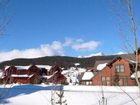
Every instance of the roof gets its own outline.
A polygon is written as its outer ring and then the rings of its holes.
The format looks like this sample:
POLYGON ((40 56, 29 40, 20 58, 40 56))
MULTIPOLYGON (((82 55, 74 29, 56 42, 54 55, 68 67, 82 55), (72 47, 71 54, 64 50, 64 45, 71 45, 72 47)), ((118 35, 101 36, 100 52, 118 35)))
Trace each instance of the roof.
POLYGON ((25 74, 23 75, 12 74, 11 77, 27 77, 31 78, 34 74, 30 75, 25 74))
MULTIPOLYGON (((17 70, 27 70, 31 67, 33 66, 31 65, 27 65, 29 66, 13 66, 17 68, 17 70)), ((34 65, 39 68, 44 68, 48 70, 50 70, 52 66, 46 65, 34 65)), ((5 70, 9 68, 10 67, 12 66, 5 66, 5 70)))
POLYGON ((48 76, 49 75, 41 76, 41 77, 49 79, 53 77, 58 71, 55 71, 53 74, 48 76))
MULTIPOLYGON (((136 75, 135 71, 131 76, 131 78, 133 78, 134 79, 136 75)), ((138 71, 137 74, 138 74, 138 78, 140 78, 140 71, 138 71)))
POLYGON ((48 70, 50 70, 52 66, 48 65, 35 65, 39 68, 44 68, 48 70))
POLYGON ((94 76, 93 72, 88 72, 90 71, 86 72, 83 74, 82 80, 91 80, 94 76))
POLYGON ((19 70, 28 70, 28 69, 31 65, 27 66, 14 66, 19 70))
POLYGON ((98 65, 101 64, 108 63, 112 61, 110 60, 98 60, 95 62, 94 69, 96 70, 98 65))
POLYGON ((104 64, 100 64, 97 66, 97 70, 100 70, 98 71, 103 70, 103 68, 105 68, 108 63, 102 63, 104 64))
MULTIPOLYGON (((24 70, 22 69, 26 70, 32 65, 27 65, 29 66, 13 66, 15 67, 19 70, 24 70)), ((13 67, 11 66, 5 66, 5 69, 6 71, 9 67, 13 67)))

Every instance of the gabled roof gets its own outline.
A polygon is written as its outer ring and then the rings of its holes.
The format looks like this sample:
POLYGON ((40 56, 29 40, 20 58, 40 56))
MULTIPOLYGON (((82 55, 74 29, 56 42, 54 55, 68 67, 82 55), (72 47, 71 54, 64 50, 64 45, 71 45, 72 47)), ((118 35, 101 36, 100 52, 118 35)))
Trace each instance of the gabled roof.
POLYGON ((120 59, 120 60, 123 59, 127 61, 128 61, 129 64, 133 64, 134 60, 132 63, 132 59, 125 58, 121 56, 117 56, 119 57, 115 57, 112 61, 107 64, 107 66, 112 66, 113 63, 120 59))
POLYGON ((100 62, 98 61, 98 63, 96 63, 96 70, 98 70, 99 71, 103 69, 107 66, 109 66, 109 67, 112 66, 113 63, 116 62, 117 60, 119 60, 119 59, 123 59, 129 62, 128 62, 130 65, 133 65, 135 61, 132 60, 132 59, 129 60, 127 56, 125 59, 124 57, 120 56, 115 57, 114 59, 110 60, 101 61, 100 62), (98 64, 98 65, 97 65, 98 64))
POLYGON ((51 71, 62 71, 62 69, 57 65, 55 65, 51 67, 50 70, 51 71))
POLYGON ((97 70, 97 66, 101 64, 103 64, 111 62, 113 60, 98 60, 95 62, 94 69, 97 70))

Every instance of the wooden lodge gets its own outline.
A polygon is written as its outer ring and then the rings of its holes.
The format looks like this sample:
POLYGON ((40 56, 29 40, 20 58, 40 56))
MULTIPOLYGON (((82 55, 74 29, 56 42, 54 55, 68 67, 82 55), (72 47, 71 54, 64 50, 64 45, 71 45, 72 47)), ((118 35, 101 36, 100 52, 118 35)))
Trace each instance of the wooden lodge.
POLYGON ((61 83, 65 82, 65 76, 61 74, 62 70, 57 66, 53 66, 53 67, 45 65, 31 65, 27 66, 6 66, 4 72, 4 77, 3 82, 6 83, 15 83, 32 84, 38 84, 43 82, 46 83, 61 83))

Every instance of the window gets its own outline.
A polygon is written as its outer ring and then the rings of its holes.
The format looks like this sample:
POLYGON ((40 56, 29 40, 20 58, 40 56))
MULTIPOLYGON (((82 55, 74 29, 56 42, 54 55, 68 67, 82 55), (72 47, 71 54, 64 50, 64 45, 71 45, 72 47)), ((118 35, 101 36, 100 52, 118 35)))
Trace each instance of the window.
POLYGON ((106 78, 104 77, 102 77, 102 81, 106 81, 106 78))
POLYGON ((19 70, 19 75, 23 75, 27 73, 26 72, 25 70, 19 70))
POLYGON ((115 67, 115 71, 118 72, 124 72, 125 69, 123 64, 117 64, 115 67))
POLYGON ((110 77, 106 76, 105 78, 104 75, 101 79, 102 85, 109 86, 110 84, 110 77))
POLYGON ((128 82, 127 77, 120 77, 119 85, 122 86, 127 86, 128 84, 128 82))
POLYGON ((86 81, 86 85, 92 85, 92 81, 86 81))

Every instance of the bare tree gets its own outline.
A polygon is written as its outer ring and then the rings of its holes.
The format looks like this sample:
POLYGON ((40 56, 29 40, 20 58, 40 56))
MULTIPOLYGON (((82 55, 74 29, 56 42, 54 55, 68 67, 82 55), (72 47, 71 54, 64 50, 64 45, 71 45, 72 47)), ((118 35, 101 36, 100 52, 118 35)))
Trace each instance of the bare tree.
MULTIPOLYGON (((124 40, 123 43, 126 46, 124 46, 128 53, 130 49, 131 51, 135 52, 135 58, 134 56, 135 62, 135 66, 134 70, 135 72, 135 76, 136 82, 139 88, 140 91, 140 83, 138 79, 138 65, 139 61, 138 52, 138 30, 135 17, 134 14, 134 7, 133 5, 134 1, 132 0, 121 0, 117 1, 117 3, 113 3, 115 2, 112 0, 111 1, 111 3, 114 11, 120 23, 118 23, 119 25, 119 29, 121 38, 124 40), (125 28, 122 28, 122 26, 120 24, 124 24, 123 26, 125 28), (133 38, 133 41, 131 41, 131 38, 133 38), (125 31, 127 30, 127 34, 125 31), (130 33, 128 33, 129 30, 130 33), (116 4, 118 3, 118 5, 116 4), (119 7, 117 6, 119 5, 119 7)), ((131 57, 130 58, 131 60, 131 57)))
POLYGON ((138 51, 138 41, 137 32, 137 28, 134 15, 134 11, 133 4, 132 0, 124 0, 120 1, 125 5, 123 6, 126 6, 128 14, 130 26, 131 32, 131 34, 133 38, 133 46, 135 53, 135 76, 136 82, 139 88, 139 92, 140 90, 140 83, 138 79, 138 62, 139 64, 138 60, 139 62, 138 51))

